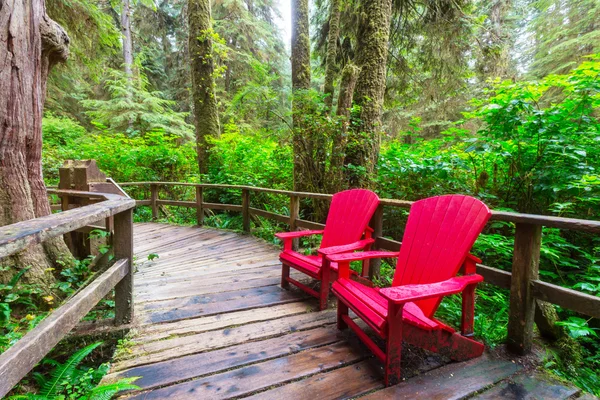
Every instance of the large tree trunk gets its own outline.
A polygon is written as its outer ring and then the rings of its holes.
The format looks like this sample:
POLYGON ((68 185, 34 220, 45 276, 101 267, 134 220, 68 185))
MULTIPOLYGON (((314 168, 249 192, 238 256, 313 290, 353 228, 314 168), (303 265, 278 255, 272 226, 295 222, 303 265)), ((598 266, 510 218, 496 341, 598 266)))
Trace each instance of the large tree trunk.
POLYGON ((506 17, 512 5, 512 0, 494 0, 491 5, 488 18, 489 24, 480 41, 481 45, 482 59, 477 65, 482 81, 492 78, 507 78, 510 65, 510 53, 511 41, 506 24, 506 17))
POLYGON ((329 193, 335 193, 346 188, 346 183, 344 180, 344 168, 345 151, 347 143, 347 134, 348 124, 354 91, 359 72, 359 68, 352 64, 348 64, 343 68, 340 85, 337 108, 337 115, 343 117, 343 121, 342 128, 336 133, 332 139, 332 149, 327 182, 329 193))
POLYGON ((349 129, 345 164, 353 167, 346 170, 349 187, 371 187, 379 152, 380 142, 381 119, 386 82, 386 71, 392 0, 371 0, 361 2, 360 16, 357 39, 356 63, 360 70, 353 97, 355 105, 360 106, 360 113, 349 129))
MULTIPOLYGON (((43 179, 41 162, 42 140, 41 126, 48 73, 53 65, 67 59, 69 39, 65 31, 46 15, 45 0, 4 0, 0 10, 0 208, 0 226, 6 225, 47 215, 51 212, 43 179)), ((1 265, 14 267, 0 274, 0 279, 4 280, 15 273, 16 268, 31 267, 24 279, 40 285, 50 291, 55 279, 49 270, 59 258, 70 259, 70 254, 62 239, 58 238, 32 247, 9 259, 0 260, 1 265)))
POLYGON ((213 56, 212 58, 211 17, 210 0, 189 0, 188 5, 189 39, 189 50, 191 62, 193 108, 195 119, 198 162, 200 175, 208 173, 209 137, 218 137, 220 133, 219 118, 215 90, 213 56))
POLYGON ((331 0, 331 9, 330 13, 327 52, 326 61, 326 70, 324 86, 324 94, 326 95, 325 102, 329 110, 331 109, 333 101, 334 91, 335 67, 335 63, 337 51, 337 43, 339 35, 340 11, 340 0, 331 0))
POLYGON ((314 144, 311 136, 304 125, 303 120, 307 113, 307 105, 303 100, 303 91, 309 90, 311 81, 308 0, 292 0, 292 27, 291 50, 292 78, 292 86, 294 94, 293 103, 293 142, 294 164, 294 190, 303 191, 314 189, 312 184, 314 172, 314 144))
POLYGON ((127 76, 131 78, 132 74, 133 56, 133 49, 131 29, 131 15, 130 0, 123 0, 122 4, 121 21, 121 29, 123 37, 122 41, 122 45, 124 62, 124 69, 127 76))

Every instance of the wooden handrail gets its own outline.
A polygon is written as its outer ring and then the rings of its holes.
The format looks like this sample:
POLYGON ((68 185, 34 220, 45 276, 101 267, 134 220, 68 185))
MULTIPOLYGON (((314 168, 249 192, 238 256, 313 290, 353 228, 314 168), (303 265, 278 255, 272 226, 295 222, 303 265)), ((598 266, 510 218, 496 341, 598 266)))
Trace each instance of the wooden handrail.
POLYGON ((53 194, 105 199, 105 201, 59 213, 0 227, 0 259, 12 255, 30 246, 78 229, 97 221, 135 207, 135 200, 116 195, 65 190, 49 190, 48 192, 53 194))
MULTIPOLYGON (((511 290, 511 300, 509 314, 508 342, 511 349, 519 353, 527 353, 531 346, 536 299, 547 301, 593 317, 600 318, 600 298, 538 280, 539 252, 538 240, 543 226, 592 233, 600 233, 600 221, 517 213, 501 211, 492 211, 491 221, 502 221, 514 223, 516 227, 512 272, 508 272, 481 264, 477 264, 477 272, 484 276, 486 282, 511 290), (519 279, 511 279, 514 275, 519 279)), ((137 199, 138 206, 164 204, 196 208, 198 217, 198 224, 202 225, 204 210, 209 209, 240 211, 244 214, 244 232, 249 230, 248 216, 260 216, 282 222, 287 222, 292 230, 299 228, 320 229, 325 225, 299 218, 299 198, 308 198, 326 200, 333 198, 331 194, 299 192, 240 185, 168 182, 127 182, 119 185, 124 186, 152 185, 156 193, 151 200, 137 199), (290 197, 290 215, 286 216, 250 207, 249 192, 267 193, 283 195, 290 197), (203 189, 230 189, 241 190, 243 194, 242 205, 205 203, 203 199, 203 189), (196 188, 196 201, 157 200, 159 186, 190 186, 196 188)), ((381 199, 379 208, 371 222, 371 226, 375 229, 374 236, 376 240, 374 248, 396 251, 400 248, 401 242, 382 237, 382 229, 383 207, 410 208, 413 202, 393 199, 381 199)), ((379 266, 376 262, 372 264, 370 272, 378 275, 379 266)))
MULTIPOLYGON (((600 221, 569 218, 499 211, 492 210, 492 214, 491 221, 501 221, 517 223, 525 223, 550 227, 595 233, 600 233, 600 221)), ((233 189, 276 194, 291 196, 296 196, 300 198, 310 198, 327 200, 331 200, 333 195, 320 193, 299 192, 242 185, 213 184, 178 182, 144 182, 131 182, 117 183, 121 186, 132 186, 155 185, 156 187, 163 186, 186 186, 213 189, 233 189)), ((409 208, 415 202, 411 201, 392 199, 380 199, 380 205, 385 206, 404 208, 409 208)))
POLYGON ((127 324, 133 319, 133 228, 132 211, 135 206, 135 200, 117 195, 110 194, 51 189, 47 192, 64 197, 80 197, 97 200, 97 203, 6 226, 0 227, 0 259, 14 254, 28 247, 79 229, 99 220, 114 216, 113 251, 117 261, 109 268, 98 276, 88 285, 63 304, 0 356, 0 398, 7 394, 36 364, 40 362, 53 347, 104 297, 114 288, 115 292, 115 324, 127 324))

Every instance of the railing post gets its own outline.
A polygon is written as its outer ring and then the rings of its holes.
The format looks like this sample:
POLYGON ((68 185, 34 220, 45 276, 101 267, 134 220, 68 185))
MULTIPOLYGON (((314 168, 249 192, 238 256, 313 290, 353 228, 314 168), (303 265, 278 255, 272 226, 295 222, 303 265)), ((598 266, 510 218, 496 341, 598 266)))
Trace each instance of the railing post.
POLYGON ((153 220, 154 220, 158 219, 159 215, 157 202, 158 198, 158 185, 154 183, 150 185, 151 195, 151 199, 152 216, 153 220))
MULTIPOLYGON (((298 195, 290 195, 290 204, 289 209, 290 215, 289 219, 290 231, 296 231, 298 227, 297 225, 297 221, 299 218, 299 209, 300 203, 298 195)), ((298 248, 298 239, 293 239, 292 249, 296 251, 298 248)))
POLYGON ((519 354, 525 354, 531 351, 535 310, 535 302, 530 285, 531 281, 538 278, 542 226, 517 222, 514 243, 511 284, 510 303, 507 344, 510 350, 519 354))
POLYGON ((130 323, 133 319, 133 276, 134 272, 133 257, 133 217, 132 208, 114 216, 114 225, 113 248, 115 260, 124 259, 128 259, 129 269, 128 273, 115 287, 115 324, 118 325, 130 323))
POLYGON ((250 215, 249 211, 250 203, 250 191, 247 189, 242 189, 242 207, 243 227, 243 231, 248 233, 249 231, 250 233, 250 215))
POLYGON ((203 187, 201 186, 196 186, 196 211, 197 223, 200 227, 201 226, 203 225, 204 216, 203 201, 203 187))
MULTIPOLYGON (((373 230, 372 237, 376 240, 382 236, 383 226, 383 205, 380 204, 373 215, 369 225, 370 225, 373 230)), ((371 260, 366 260, 366 262, 370 262, 367 266, 369 273, 369 278, 371 281, 375 277, 380 278, 380 271, 381 259, 373 259, 371 260)), ((365 268, 364 261, 363 263, 363 268, 365 268)))

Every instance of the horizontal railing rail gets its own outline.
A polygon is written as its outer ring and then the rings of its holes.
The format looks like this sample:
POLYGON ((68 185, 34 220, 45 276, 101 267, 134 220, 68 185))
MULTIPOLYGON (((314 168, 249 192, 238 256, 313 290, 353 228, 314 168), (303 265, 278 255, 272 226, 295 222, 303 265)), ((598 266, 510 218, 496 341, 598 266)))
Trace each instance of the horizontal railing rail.
POLYGON ((0 259, 14 255, 22 251, 27 251, 28 247, 82 228, 102 219, 113 217, 112 249, 115 260, 114 264, 94 278, 90 283, 53 311, 39 324, 6 351, 0 355, 0 399, 4 396, 58 344, 94 306, 114 288, 115 292, 115 324, 128 324, 133 318, 133 229, 132 211, 135 206, 135 201, 118 195, 67 190, 49 190, 49 193, 63 197, 76 197, 95 200, 96 203, 34 219, 0 227, 0 259))
MULTIPOLYGON (((517 213, 501 211, 492 211, 491 221, 503 221, 515 224, 515 233, 512 268, 510 272, 478 263, 477 270, 484 277, 486 282, 510 290, 508 341, 510 348, 519 353, 529 352, 532 343, 535 300, 539 299, 596 318, 600 318, 600 298, 578 291, 545 282, 539 279, 539 263, 542 227, 548 227, 600 234, 600 221, 517 213)), ((291 231, 299 228, 314 229, 322 229, 325 225, 299 218, 299 199, 304 198, 327 200, 332 198, 331 194, 300 192, 240 185, 170 182, 123 182, 119 186, 150 186, 150 199, 136 199, 136 206, 151 206, 153 218, 159 217, 159 206, 163 205, 196 208, 198 225, 203 225, 204 210, 223 210, 241 212, 243 217, 243 231, 250 232, 250 217, 258 216, 289 224, 291 231), (290 215, 283 215, 255 208, 250 206, 250 192, 276 194, 288 196, 290 200, 290 215), (242 190, 242 204, 220 204, 203 202, 203 189, 227 189, 242 190), (159 199, 159 190, 160 186, 186 186, 195 188, 195 201, 167 200, 159 199)), ((371 226, 374 230, 373 236, 376 240, 374 248, 395 251, 399 250, 401 243, 383 236, 383 207, 392 207, 409 209, 414 202, 394 199, 381 199, 379 207, 371 221, 371 226)), ((378 274, 379 264, 374 262, 369 272, 378 274)))

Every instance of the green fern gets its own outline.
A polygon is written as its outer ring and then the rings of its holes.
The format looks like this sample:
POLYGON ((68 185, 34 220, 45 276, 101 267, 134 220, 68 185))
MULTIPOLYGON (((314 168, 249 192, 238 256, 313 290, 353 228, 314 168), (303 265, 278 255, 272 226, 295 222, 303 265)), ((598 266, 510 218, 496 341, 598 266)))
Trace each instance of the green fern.
POLYGON ((140 377, 123 378, 117 382, 110 384, 98 386, 92 390, 89 394, 80 400, 109 400, 117 393, 123 391, 130 390, 134 390, 141 389, 132 383, 140 377))
POLYGON ((63 364, 46 358, 43 363, 55 367, 49 378, 40 373, 34 373, 33 376, 41 389, 39 394, 30 393, 23 395, 11 396, 10 400, 24 399, 33 400, 63 400, 68 399, 91 400, 109 400, 116 394, 123 391, 141 389, 132 383, 140 377, 125 378, 110 384, 93 387, 94 383, 100 380, 109 368, 106 363, 95 369, 83 370, 78 368, 80 363, 95 349, 103 343, 99 341, 76 352, 63 364))
POLYGON ((86 347, 78 351, 69 358, 65 364, 60 364, 52 373, 50 380, 43 385, 41 390, 40 395, 49 397, 58 395, 65 381, 69 380, 77 370, 77 366, 82 362, 84 358, 88 355, 95 349, 103 343, 101 342, 97 342, 86 347))
POLYGON ((26 267, 22 269, 19 272, 14 275, 10 281, 7 286, 14 287, 25 273, 30 269, 30 267, 26 267))

